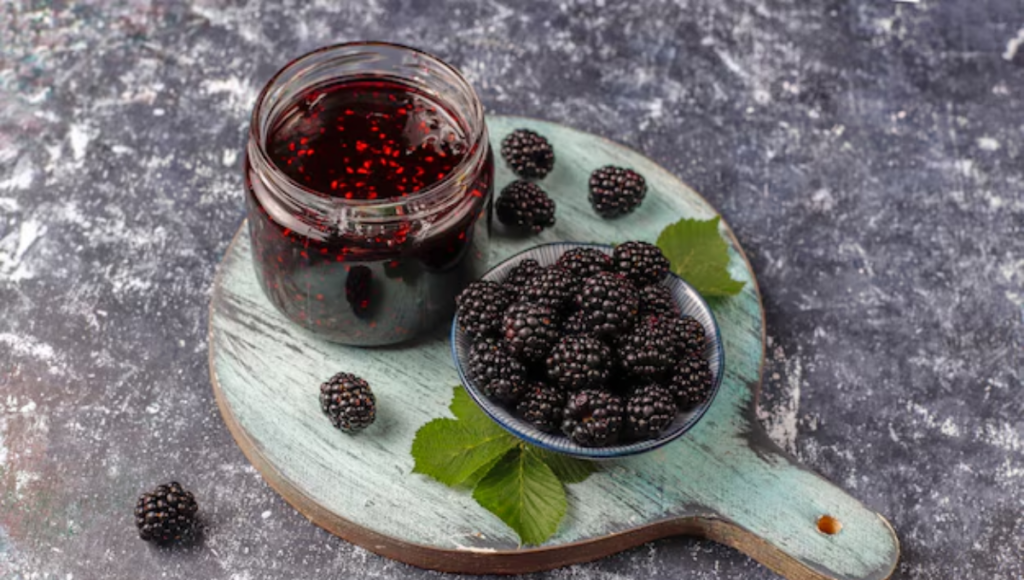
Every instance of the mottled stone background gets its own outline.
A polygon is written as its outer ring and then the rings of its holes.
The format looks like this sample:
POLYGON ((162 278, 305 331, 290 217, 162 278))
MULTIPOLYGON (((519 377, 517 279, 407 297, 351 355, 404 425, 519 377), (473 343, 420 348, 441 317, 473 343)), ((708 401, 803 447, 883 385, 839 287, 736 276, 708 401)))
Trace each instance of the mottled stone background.
MULTIPOLYGON (((595 132, 642 150, 700 190, 729 220, 752 259, 764 294, 770 343, 762 418, 772 435, 805 462, 892 520, 903 542, 899 578, 1020 578, 1024 573, 1024 231, 1024 5, 1018 0, 892 2, 888 0, 472 1, 53 1, 4 0, 0 7, 0 579, 84 579, 426 578, 439 576, 374 556, 316 529, 269 490, 232 442, 213 404, 206 365, 206 306, 215 267, 242 216, 240 155, 254 94, 277 68, 296 55, 325 44, 372 37, 421 46, 462 67, 492 112, 538 116, 595 132), (201 546, 182 550, 155 550, 136 539, 130 513, 137 492, 173 476, 199 492, 208 528, 201 546)), ((769 578, 773 574, 741 555, 704 541, 682 538, 662 541, 591 564, 534 576, 538 579, 769 578)))

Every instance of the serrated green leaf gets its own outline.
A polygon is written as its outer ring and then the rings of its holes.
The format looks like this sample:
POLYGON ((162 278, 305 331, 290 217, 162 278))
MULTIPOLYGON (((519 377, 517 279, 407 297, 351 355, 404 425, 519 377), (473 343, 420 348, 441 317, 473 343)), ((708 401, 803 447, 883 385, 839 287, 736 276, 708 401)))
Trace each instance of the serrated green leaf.
POLYGON ((480 505, 494 514, 513 529, 525 544, 539 545, 554 534, 567 510, 567 502, 564 487, 550 467, 535 454, 518 449, 507 455, 491 469, 489 473, 476 485, 473 496, 480 505))
POLYGON ((528 446, 527 451, 535 454, 548 465, 559 480, 566 484, 580 483, 585 480, 593 473, 599 469, 595 462, 582 460, 534 447, 528 446))
POLYGON ((685 280, 704 296, 731 296, 740 292, 744 286, 744 282, 733 280, 727 269, 729 261, 728 246, 717 230, 720 218, 716 217, 710 220, 683 219, 665 228, 658 237, 657 245, 670 261, 672 271, 685 280))
POLYGON ((491 465, 517 445, 516 439, 499 428, 479 423, 444 418, 431 421, 418 430, 412 446, 412 456, 415 461, 413 472, 428 475, 447 485, 454 486, 464 483, 485 466, 491 465))
POLYGON ((484 465, 463 481, 461 485, 468 488, 473 488, 489 473, 498 462, 502 460, 504 456, 497 456, 490 462, 484 465))

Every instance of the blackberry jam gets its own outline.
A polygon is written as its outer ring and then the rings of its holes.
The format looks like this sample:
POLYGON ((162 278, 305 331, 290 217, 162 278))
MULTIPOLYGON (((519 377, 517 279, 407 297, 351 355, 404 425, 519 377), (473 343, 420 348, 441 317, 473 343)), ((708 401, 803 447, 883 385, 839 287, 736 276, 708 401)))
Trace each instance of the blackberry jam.
POLYGON ((482 275, 486 265, 493 164, 480 100, 457 71, 435 58, 410 48, 380 43, 358 43, 327 47, 299 58, 282 69, 260 93, 252 118, 245 165, 249 230, 256 273, 268 298, 288 318, 327 339, 351 345, 385 345, 404 341, 446 324, 454 310, 454 298, 466 284, 482 275))

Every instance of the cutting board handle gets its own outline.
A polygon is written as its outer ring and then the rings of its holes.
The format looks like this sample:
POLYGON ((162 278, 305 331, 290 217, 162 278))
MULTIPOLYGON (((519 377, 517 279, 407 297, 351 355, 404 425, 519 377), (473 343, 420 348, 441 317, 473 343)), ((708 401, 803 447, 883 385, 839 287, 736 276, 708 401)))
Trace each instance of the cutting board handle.
POLYGON ((705 520, 704 535, 740 550, 787 578, 798 580, 882 580, 891 577, 899 557, 899 541, 892 527, 882 516, 872 511, 838 487, 807 468, 769 439, 759 426, 755 425, 743 440, 744 448, 733 456, 750 458, 749 463, 714 482, 718 487, 710 504, 719 506, 719 515, 705 520))

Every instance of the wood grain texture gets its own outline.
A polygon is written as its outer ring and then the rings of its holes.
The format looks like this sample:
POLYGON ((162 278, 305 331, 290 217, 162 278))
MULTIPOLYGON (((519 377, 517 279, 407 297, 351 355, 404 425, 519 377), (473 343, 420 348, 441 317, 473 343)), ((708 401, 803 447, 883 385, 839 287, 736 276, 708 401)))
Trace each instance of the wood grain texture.
MULTIPOLYGON (((684 533, 703 535, 743 551, 790 578, 887 579, 899 556, 898 540, 885 520, 778 449, 763 433, 754 418, 764 350, 764 317, 754 276, 734 237, 723 222, 723 233, 730 243, 732 276, 748 282, 740 296, 711 303, 722 330, 726 354, 726 372, 718 398, 700 423, 679 441, 649 454, 610 463, 584 483, 568 486, 570 510, 559 532, 543 547, 521 549, 514 533, 460 490, 453 490, 411 472, 410 445, 417 429, 432 418, 448 415, 447 405, 457 377, 449 357, 446 329, 410 345, 365 350, 323 342, 284 320, 263 296, 253 273, 248 236, 237 235, 221 266, 210 307, 210 365, 215 394, 226 423, 247 456, 276 490, 315 523, 372 551, 417 565, 445 571, 515 573, 545 569, 597 558, 663 536, 684 533), (318 384, 341 368, 363 376, 374 386, 380 410, 377 423, 364 434, 349 437, 338 432, 320 414, 317 397, 318 384), (816 520, 825 513, 840 519, 843 530, 832 537, 817 531, 816 520)), ((642 155, 605 140, 553 124, 521 118, 494 117, 489 120, 493 144, 514 127, 530 127, 551 138, 558 156, 555 170, 542 182, 558 203, 558 227, 526 240, 495 232, 491 246, 492 262, 543 241, 565 240, 619 242, 631 239, 654 240, 663 227, 682 217, 710 218, 717 213, 694 191, 642 155), (615 221, 600 220, 586 201, 586 181, 592 169, 605 164, 630 166, 646 176, 651 190, 638 212, 615 221)), ((496 175, 499 189, 512 178, 501 166, 496 175)))

